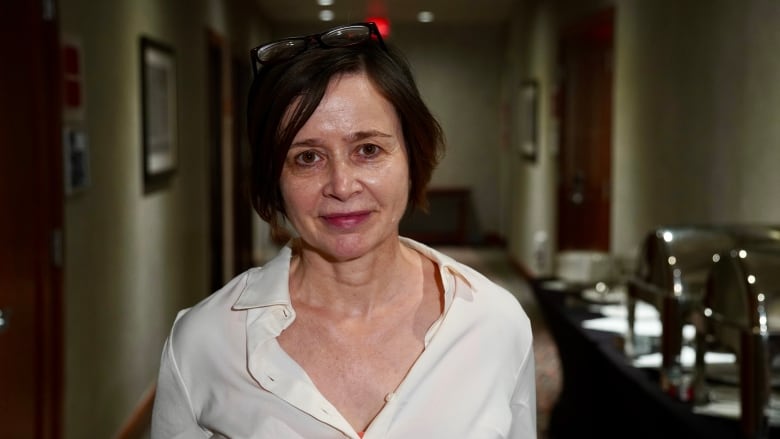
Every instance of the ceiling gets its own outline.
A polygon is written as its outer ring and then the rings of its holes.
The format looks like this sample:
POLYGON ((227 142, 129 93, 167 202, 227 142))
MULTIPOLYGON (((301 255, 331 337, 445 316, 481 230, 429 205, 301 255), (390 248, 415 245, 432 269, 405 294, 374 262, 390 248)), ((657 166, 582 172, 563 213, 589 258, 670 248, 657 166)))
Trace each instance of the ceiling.
POLYGON ((494 23, 506 21, 516 0, 334 0, 333 5, 327 7, 319 6, 316 0, 256 0, 270 22, 285 23, 289 22, 308 23, 319 21, 318 14, 321 9, 330 9, 335 13, 333 23, 341 23, 361 21, 368 17, 379 16, 389 18, 391 23, 399 23, 416 22, 417 13, 423 9, 434 13, 436 23, 494 23))

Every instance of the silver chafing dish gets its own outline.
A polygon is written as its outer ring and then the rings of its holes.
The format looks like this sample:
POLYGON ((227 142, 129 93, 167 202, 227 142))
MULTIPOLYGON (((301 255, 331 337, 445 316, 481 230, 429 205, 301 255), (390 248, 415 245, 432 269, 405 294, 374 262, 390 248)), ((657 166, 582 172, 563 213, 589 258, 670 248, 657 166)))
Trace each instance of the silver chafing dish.
POLYGON ((634 348, 637 342, 634 331, 636 302, 641 300, 650 304, 659 310, 662 326, 660 349, 662 358, 661 373, 661 385, 664 390, 677 394, 677 384, 671 376, 680 375, 680 357, 683 341, 683 327, 687 322, 698 326, 694 320, 700 315, 701 302, 709 272, 713 264, 713 257, 747 243, 770 241, 780 241, 780 227, 753 225, 699 225, 695 226, 671 226, 658 228, 649 233, 644 239, 635 272, 627 278, 627 300, 628 328, 626 340, 626 354, 633 356, 638 353, 634 348))
POLYGON ((707 367, 704 358, 706 352, 714 350, 728 350, 737 356, 737 371, 733 380, 739 383, 739 399, 741 426, 745 438, 764 438, 768 436, 768 413, 773 376, 777 377, 780 348, 780 241, 771 242, 753 243, 731 250, 716 257, 708 277, 702 300, 704 318, 697 326, 696 361, 694 380, 695 393, 699 404, 708 402, 708 393, 704 383, 707 367))

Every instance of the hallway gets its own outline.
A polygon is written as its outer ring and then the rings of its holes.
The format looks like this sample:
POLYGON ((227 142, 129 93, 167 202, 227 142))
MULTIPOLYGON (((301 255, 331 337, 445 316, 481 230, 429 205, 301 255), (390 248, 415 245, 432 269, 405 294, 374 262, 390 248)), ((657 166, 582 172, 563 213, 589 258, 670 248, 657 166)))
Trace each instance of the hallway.
POLYGON ((525 310, 531 320, 534 334, 534 352, 536 364, 537 420, 539 439, 547 439, 547 428, 550 414, 556 402, 561 389, 561 371, 557 349, 554 341, 545 324, 543 317, 527 281, 522 277, 509 259, 505 249, 498 247, 458 247, 442 246, 437 249, 461 262, 474 268, 515 295, 525 310))
MULTIPOLYGON (((249 73, 248 50, 261 42, 327 27, 319 23, 273 22, 256 2, 225 0, 153 2, 64 0, 52 2, 7 2, 0 16, 5 18, 5 53, 12 64, 0 76, 5 98, 0 160, 5 165, 0 199, 6 207, 0 269, 0 347, 16 354, 4 359, 0 421, 24 419, 5 407, 24 408, 32 420, 24 428, 48 428, 41 438, 109 438, 131 420, 156 380, 161 350, 178 310, 196 303, 235 274, 247 255, 259 261, 273 253, 265 224, 233 201, 241 192, 236 181, 245 159, 233 154, 244 139, 244 99, 249 73), (151 39, 170 49, 176 70, 175 101, 176 168, 149 186, 145 178, 142 42, 151 39), (11 334, 18 335, 22 348, 9 348, 11 334), (67 107, 63 101, 65 78, 71 92, 67 107), (249 238, 233 232, 252 226, 249 238), (252 242, 251 254, 238 247, 252 242)), ((633 256, 647 231, 663 224, 778 223, 780 207, 773 189, 780 186, 780 130, 775 109, 780 109, 780 26, 780 2, 769 0, 695 2, 672 0, 638 2, 519 0, 500 25, 472 22, 455 24, 394 21, 392 42, 406 54, 415 71, 421 93, 447 134, 447 153, 431 179, 430 190, 469 193, 467 242, 506 242, 508 247, 440 247, 514 292, 533 321, 536 351, 538 424, 543 432, 562 387, 561 366, 559 355, 545 323, 528 282, 516 270, 515 263, 531 269, 533 276, 549 276, 561 244, 559 200, 581 200, 582 193, 559 192, 562 129, 560 33, 605 8, 614 10, 614 46, 608 67, 613 74, 609 186, 597 192, 610 203, 609 254, 621 259, 633 256), (539 262, 536 251, 541 244, 550 245, 547 261, 539 262)), ((592 219, 596 216, 569 215, 566 219, 592 219)))

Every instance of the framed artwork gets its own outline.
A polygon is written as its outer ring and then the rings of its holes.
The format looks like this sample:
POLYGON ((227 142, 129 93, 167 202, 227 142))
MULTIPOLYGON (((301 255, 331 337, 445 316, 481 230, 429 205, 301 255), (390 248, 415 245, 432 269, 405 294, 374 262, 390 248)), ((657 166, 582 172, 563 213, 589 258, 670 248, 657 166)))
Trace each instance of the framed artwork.
POLYGON ((144 180, 146 184, 156 181, 169 175, 175 171, 177 166, 177 90, 175 53, 171 47, 146 37, 142 37, 140 46, 141 68, 141 100, 142 118, 143 168, 144 180))
POLYGON ((536 162, 539 148, 538 123, 539 104, 538 91, 539 88, 537 80, 526 80, 521 83, 519 93, 520 141, 519 145, 521 154, 525 159, 531 162, 536 162))

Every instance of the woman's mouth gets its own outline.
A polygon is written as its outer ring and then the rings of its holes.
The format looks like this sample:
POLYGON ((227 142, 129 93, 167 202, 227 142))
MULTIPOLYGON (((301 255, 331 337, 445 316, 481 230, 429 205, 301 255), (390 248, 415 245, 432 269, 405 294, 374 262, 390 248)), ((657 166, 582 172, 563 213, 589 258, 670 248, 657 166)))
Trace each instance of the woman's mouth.
POLYGON ((368 218, 370 214, 370 211, 358 211, 354 212, 337 213, 322 215, 321 217, 329 226, 342 229, 347 229, 355 227, 365 222, 368 218))

